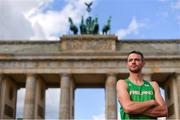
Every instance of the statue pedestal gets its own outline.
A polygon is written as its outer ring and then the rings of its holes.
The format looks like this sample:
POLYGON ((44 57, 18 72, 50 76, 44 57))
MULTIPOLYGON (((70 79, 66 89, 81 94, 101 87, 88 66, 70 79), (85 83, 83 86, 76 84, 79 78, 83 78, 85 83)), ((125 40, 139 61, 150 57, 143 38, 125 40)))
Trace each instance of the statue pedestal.
POLYGON ((117 37, 114 35, 65 35, 63 36, 62 36, 60 40, 61 44, 59 45, 61 45, 61 49, 64 51, 115 51, 116 49, 116 45, 117 37))

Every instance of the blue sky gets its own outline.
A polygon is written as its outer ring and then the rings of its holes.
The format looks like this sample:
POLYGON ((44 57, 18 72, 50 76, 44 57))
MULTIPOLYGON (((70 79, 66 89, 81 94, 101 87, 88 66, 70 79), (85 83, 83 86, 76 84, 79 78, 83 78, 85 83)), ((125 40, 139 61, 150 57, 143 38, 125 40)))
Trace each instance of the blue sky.
POLYGON ((2 12, 0 18, 0 39, 3 40, 59 40, 59 36, 61 36, 64 34, 70 34, 69 28, 68 17, 72 17, 75 23, 79 25, 82 16, 88 16, 84 2, 88 2, 93 1, 91 16, 94 17, 98 17, 100 28, 106 23, 108 16, 112 16, 111 27, 111 34, 115 34, 121 39, 176 39, 180 38, 180 0, 25 0, 27 1, 19 0, 0 0, 0 11, 2 12))
MULTIPOLYGON (((162 39, 180 39, 180 0, 0 0, 0 40, 59 40, 59 37, 65 34, 71 34, 69 28, 68 17, 72 17, 72 18, 76 25, 79 25, 81 20, 81 16, 88 16, 84 2, 88 2, 93 1, 91 16, 94 17, 98 17, 100 28, 106 23, 108 16, 112 16, 111 27, 111 34, 117 35, 119 39, 155 39, 153 40, 162 39)), ((76 102, 77 106, 75 116, 78 119, 92 119, 97 120, 104 117, 104 107, 105 103, 104 98, 104 89, 87 89, 85 90, 81 89, 76 91, 76 102), (85 102, 80 98, 86 98, 85 102), (98 103, 95 106, 94 103, 98 103)), ((49 114, 47 118, 58 115, 52 114, 57 112, 57 104, 59 104, 59 97, 53 101, 46 101, 49 109, 47 110, 49 114)), ((18 114, 21 114, 22 105, 23 101, 23 92, 19 92, 19 104, 18 108, 20 108, 18 114)), ((59 96, 58 90, 49 90, 46 97, 59 96)))

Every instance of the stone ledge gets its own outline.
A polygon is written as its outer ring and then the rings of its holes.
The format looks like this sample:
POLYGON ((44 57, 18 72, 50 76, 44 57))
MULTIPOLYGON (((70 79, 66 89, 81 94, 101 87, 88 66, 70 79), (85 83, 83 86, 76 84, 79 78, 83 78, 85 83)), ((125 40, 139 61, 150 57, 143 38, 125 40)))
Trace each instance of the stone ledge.
POLYGON ((0 46, 2 43, 2 45, 6 44, 10 45, 19 44, 17 45, 22 44, 30 44, 28 45, 35 44, 56 44, 57 43, 58 45, 59 41, 55 41, 41 40, 36 41, 24 40, 6 40, 8 41, 2 40, 4 41, 0 40, 0 46))
POLYGON ((180 43, 180 39, 121 39, 116 42, 120 43, 180 43))
MULTIPOLYGON (((25 60, 56 60, 54 61, 61 60, 126 60, 127 56, 128 55, 123 53, 117 52, 108 51, 104 52, 72 52, 68 51, 70 52, 53 53, 49 53, 43 54, 45 53, 40 54, 30 53, 32 54, 18 53, 13 53, 9 54, 3 53, 5 54, 0 54, 0 61, 9 60, 14 60, 18 61, 25 60)), ((172 59, 179 60, 180 58, 180 54, 162 54, 158 53, 160 54, 145 54, 145 59, 150 60, 159 60, 163 59, 170 60, 174 60, 172 59)))
POLYGON ((117 36, 116 36, 112 34, 108 35, 62 35, 64 36, 60 37, 60 40, 67 40, 71 39, 76 40, 89 40, 96 39, 94 40, 104 39, 108 39, 113 40, 111 39, 116 40, 118 40, 117 36))

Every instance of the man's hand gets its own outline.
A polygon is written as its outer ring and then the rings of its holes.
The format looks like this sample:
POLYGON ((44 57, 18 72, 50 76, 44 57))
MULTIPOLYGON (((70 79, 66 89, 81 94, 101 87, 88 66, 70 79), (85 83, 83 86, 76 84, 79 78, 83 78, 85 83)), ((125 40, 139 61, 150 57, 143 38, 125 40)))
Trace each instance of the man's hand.
POLYGON ((159 84, 158 86, 157 82, 151 82, 152 85, 154 89, 155 93, 155 100, 156 100, 158 104, 155 106, 150 108, 143 112, 144 115, 155 117, 167 117, 168 112, 166 103, 165 102, 160 94, 159 84))

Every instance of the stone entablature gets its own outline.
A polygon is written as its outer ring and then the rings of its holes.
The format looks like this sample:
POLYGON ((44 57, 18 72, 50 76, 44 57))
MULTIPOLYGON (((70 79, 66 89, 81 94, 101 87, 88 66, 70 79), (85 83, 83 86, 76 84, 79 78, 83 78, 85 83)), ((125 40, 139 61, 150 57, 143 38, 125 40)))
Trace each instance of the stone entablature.
POLYGON ((167 55, 169 55, 174 54, 172 55, 179 54, 180 54, 180 40, 119 40, 121 41, 117 42, 117 51, 119 51, 123 53, 128 53, 125 51, 132 51, 133 49, 141 51, 144 51, 142 52, 146 54, 145 55, 149 54, 150 55, 155 55, 153 54, 158 55, 156 54, 164 55, 162 54, 167 55))
POLYGON ((4 53, 7 54, 11 53, 12 54, 23 53, 27 54, 32 53, 55 53, 61 51, 59 45, 59 41, 47 41, 41 40, 43 41, 0 41, 0 53, 4 53))
MULTIPOLYGON (((136 50, 143 51, 144 54, 147 55, 165 55, 169 56, 170 55, 179 55, 180 53, 180 40, 173 40, 175 39, 169 40, 126 40, 120 39, 122 40, 111 40, 117 43, 115 43, 115 49, 113 46, 113 52, 115 52, 115 51, 125 55, 130 51, 132 50, 136 50)), ((0 41, 0 53, 3 54, 9 54, 13 55, 18 53, 30 54, 46 54, 50 53, 54 54, 56 53, 65 54, 61 52, 63 50, 61 46, 61 40, 59 41, 47 41, 43 40, 41 41, 0 41)), ((103 49, 107 47, 112 45, 110 41, 109 44, 110 45, 105 45, 105 46, 102 50, 101 46, 100 47, 96 49, 101 49, 101 52, 104 51, 103 49)), ((91 47, 88 47, 88 49, 92 48, 92 46, 96 45, 97 42, 98 44, 100 43, 96 41, 96 42, 92 43, 91 47)), ((73 39, 77 40, 77 37, 75 37, 72 35, 70 36, 74 38, 73 39)), ((64 36, 63 35, 64 39, 69 39, 68 37, 64 36)), ((97 52, 100 50, 95 50, 94 48, 93 52, 97 52)), ((107 49, 106 48, 105 52, 111 51, 107 49)), ((107 39, 102 37, 102 39, 107 39)), ((99 37, 100 38, 101 38, 101 34, 99 37)), ((112 36, 114 35, 110 35, 110 37, 112 36)), ((73 50, 73 52, 77 52, 75 51, 73 50)), ((84 50, 81 52, 85 52, 84 50)), ((95 34, 94 39, 96 36, 95 34)), ((84 42, 87 41, 86 39, 84 42)), ((83 44, 82 42, 82 44, 81 47, 83 44)), ((89 43, 84 43, 87 44, 89 43)), ((98 38, 98 34, 97 37, 98 38)))

